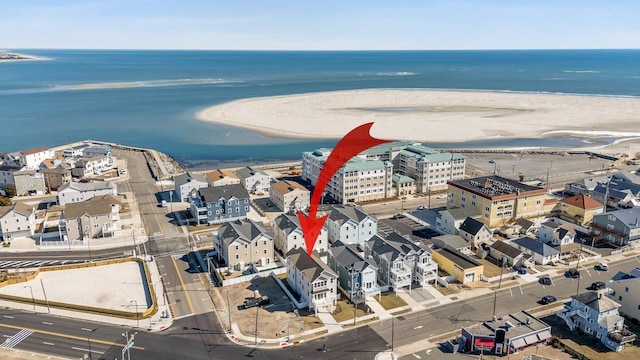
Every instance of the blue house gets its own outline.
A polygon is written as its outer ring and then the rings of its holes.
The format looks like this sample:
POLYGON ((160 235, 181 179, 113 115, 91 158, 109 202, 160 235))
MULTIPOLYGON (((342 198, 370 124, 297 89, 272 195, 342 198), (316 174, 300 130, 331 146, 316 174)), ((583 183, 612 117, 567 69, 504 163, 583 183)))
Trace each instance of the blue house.
POLYGON ((192 190, 189 197, 190 205, 189 209, 193 219, 199 224, 215 224, 245 219, 251 208, 248 191, 241 184, 234 184, 212 187, 208 187, 192 190))
POLYGON ((594 338, 603 344, 608 348, 617 352, 623 350, 626 343, 634 342, 636 335, 628 330, 624 325, 624 318, 620 316, 618 310, 621 305, 603 295, 602 292, 591 291, 575 295, 569 303, 565 303, 565 308, 557 313, 557 316, 564 320, 571 331, 577 329, 585 334, 594 338))

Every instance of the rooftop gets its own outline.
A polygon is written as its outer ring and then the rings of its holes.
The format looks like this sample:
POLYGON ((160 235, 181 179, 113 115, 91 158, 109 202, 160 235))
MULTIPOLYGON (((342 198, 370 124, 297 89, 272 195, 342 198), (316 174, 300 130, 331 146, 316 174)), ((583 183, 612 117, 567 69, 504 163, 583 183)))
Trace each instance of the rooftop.
POLYGON ((607 297, 602 295, 602 293, 594 291, 588 291, 590 292, 581 293, 577 295, 572 295, 571 297, 581 303, 601 313, 610 310, 617 309, 621 305, 607 297))
POLYGON ((436 249, 432 249, 432 252, 436 252, 454 263, 464 269, 473 268, 473 267, 482 266, 482 264, 466 255, 448 246, 446 246, 436 249))
POLYGON ((284 181, 279 181, 275 183, 271 186, 271 190, 275 190, 277 192, 281 194, 286 194, 295 190, 309 192, 305 187, 298 183, 294 181, 288 180, 282 180, 284 181))
POLYGON ((545 194, 546 190, 543 188, 524 184, 517 181, 494 175, 495 176, 478 177, 470 179, 458 180, 448 182, 449 185, 463 189, 482 196, 486 198, 500 197, 503 196, 514 197, 526 194, 526 195, 545 194))
POLYGON ((584 194, 580 194, 561 200, 560 202, 586 210, 591 209, 603 208, 603 204, 584 194))
POLYGON ((521 311, 520 313, 510 314, 500 319, 493 321, 486 321, 481 324, 463 328, 469 333, 475 333, 476 335, 495 336, 497 329, 509 329, 505 333, 505 337, 508 339, 513 339, 525 336, 526 335, 539 332, 546 330, 550 330, 550 326, 544 322, 538 319, 525 311, 521 311))
POLYGON ((328 276, 335 278, 339 277, 319 258, 317 252, 314 251, 310 259, 305 249, 299 248, 290 250, 287 254, 287 257, 293 264, 296 268, 302 272, 309 282, 312 282, 319 278, 323 273, 328 276))
POLYGON ((559 254, 558 250, 555 249, 539 241, 533 239, 529 237, 522 237, 512 241, 513 243, 521 246, 545 257, 551 256, 559 254))

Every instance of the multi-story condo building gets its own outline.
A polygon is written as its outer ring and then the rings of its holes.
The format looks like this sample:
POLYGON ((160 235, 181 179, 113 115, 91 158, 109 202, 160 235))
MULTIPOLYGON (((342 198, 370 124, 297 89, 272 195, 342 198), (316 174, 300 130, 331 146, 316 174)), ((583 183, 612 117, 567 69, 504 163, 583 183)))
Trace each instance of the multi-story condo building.
POLYGON ((271 236, 267 234, 264 228, 257 223, 251 220, 246 219, 244 220, 237 220, 223 224, 218 230, 213 233, 214 248, 217 254, 218 260, 224 262, 230 270, 241 271, 252 264, 259 266, 266 266, 273 263, 273 240, 271 236))
POLYGON ((42 194, 46 193, 47 189, 44 175, 36 170, 22 170, 14 173, 15 186, 16 190, 16 195, 20 196, 42 194))
POLYGON ((346 205, 335 205, 330 208, 330 214, 325 224, 328 230, 329 241, 332 242, 340 241, 344 244, 360 244, 367 241, 377 234, 377 219, 367 214, 357 207, 346 205))
POLYGON ((492 228, 500 226, 507 222, 521 218, 536 218, 550 214, 551 207, 545 206, 545 199, 546 189, 539 187, 531 186, 509 179, 498 176, 487 176, 469 179, 452 181, 449 182, 449 195, 447 208, 460 207, 464 208, 468 207, 475 208, 481 215, 480 220, 492 228))
POLYGON ((64 240, 74 241, 78 240, 85 241, 92 238, 122 236, 122 228, 119 215, 120 207, 120 201, 115 197, 111 195, 94 196, 86 201, 72 203, 68 203, 63 210, 64 227, 61 227, 61 235, 64 240))
POLYGON ((54 190, 58 190, 63 184, 71 182, 72 178, 71 171, 62 167, 58 167, 54 168, 46 168, 39 171, 44 175, 46 186, 49 191, 54 190))
POLYGON ((618 310, 620 304, 604 296, 602 292, 591 291, 571 296, 572 299, 569 303, 565 303, 565 308, 557 313, 557 316, 564 320, 571 331, 578 329, 583 333, 594 338, 610 349, 617 352, 623 350, 626 343, 631 343, 635 340, 636 336, 633 332, 629 331, 624 324, 624 318, 620 316, 618 310))
POLYGON ((109 156, 98 155, 91 157, 78 159, 75 163, 75 167, 71 170, 73 177, 80 178, 101 175, 107 171, 113 169, 113 158, 109 156))
POLYGON ((595 215, 603 213, 605 209, 603 204, 590 197, 585 194, 580 194, 560 200, 552 211, 552 215, 561 219, 583 226, 587 225, 591 223, 595 215))
POLYGON ((318 256, 315 252, 309 257, 305 249, 298 248, 290 250, 287 254, 286 264, 287 274, 287 281, 289 285, 301 298, 301 302, 306 303, 309 309, 317 312, 324 308, 332 312, 335 306, 337 298, 337 282, 338 277, 318 256))
POLYGON ((282 211, 286 212, 290 211, 305 210, 309 207, 310 201, 310 191, 303 186, 292 180, 285 180, 274 183, 271 187, 269 194, 271 202, 282 211))
POLYGON ((217 169, 206 173, 205 176, 210 186, 216 186, 227 185, 240 184, 240 179, 236 176, 234 172, 227 170, 223 170, 217 169))
MULTIPOLYGON (((293 249, 302 248, 306 250, 306 245, 303 232, 297 216, 289 214, 282 214, 273 221, 272 226, 274 237, 274 248, 284 255, 293 249)), ((324 226, 317 238, 313 251, 316 251, 320 254, 326 254, 328 247, 328 232, 326 226, 324 226)))
POLYGON ((338 275, 339 286, 353 303, 363 302, 365 297, 380 294, 381 290, 377 280, 378 269, 372 260, 364 258, 358 251, 355 245, 345 245, 338 242, 334 244, 328 251, 327 265, 338 275))
POLYGON ((630 243, 636 243, 640 242, 640 208, 634 207, 635 208, 617 210, 594 215, 591 227, 592 232, 596 239, 612 243, 620 246, 624 246, 630 243))
POLYGON ((633 320, 640 321, 640 268, 635 268, 628 273, 620 272, 617 273, 608 284, 611 290, 611 291, 608 295, 612 300, 616 301, 621 305, 619 311, 633 320))
POLYGON ((106 181, 95 180, 91 181, 71 182, 62 185, 58 188, 57 203, 59 205, 65 205, 69 203, 80 202, 87 200, 95 196, 110 195, 117 196, 117 188, 116 184, 106 181))
POLYGON ((186 202, 190 201, 190 196, 193 190, 197 190, 202 188, 206 188, 209 184, 206 177, 202 175, 189 172, 182 174, 174 177, 174 185, 175 191, 181 201, 186 202))
POLYGON ((50 158, 54 156, 54 151, 46 148, 47 147, 40 147, 32 149, 25 150, 18 153, 18 157, 20 164, 28 169, 38 169, 41 163, 46 159, 50 158))
POLYGON ((251 208, 248 191, 241 185, 237 183, 232 185, 227 185, 211 187, 212 186, 192 190, 190 198, 190 206, 189 211, 198 224, 214 224, 245 219, 251 208))
POLYGON ((0 188, 4 188, 8 183, 9 184, 15 185, 14 174, 15 173, 21 170, 21 166, 9 165, 2 165, 0 162, 0 188))
POLYGON ((240 179, 240 183, 246 188, 249 193, 256 194, 261 194, 269 191, 272 179, 270 175, 258 169, 251 167, 245 167, 235 171, 235 175, 240 179))
POLYGON ((419 144, 412 144, 399 151, 398 155, 393 159, 393 163, 395 171, 415 179, 417 192, 426 193, 439 190, 447 189, 447 182, 453 180, 459 180, 464 179, 466 161, 465 157, 459 154, 451 153, 441 153, 435 150, 419 144))

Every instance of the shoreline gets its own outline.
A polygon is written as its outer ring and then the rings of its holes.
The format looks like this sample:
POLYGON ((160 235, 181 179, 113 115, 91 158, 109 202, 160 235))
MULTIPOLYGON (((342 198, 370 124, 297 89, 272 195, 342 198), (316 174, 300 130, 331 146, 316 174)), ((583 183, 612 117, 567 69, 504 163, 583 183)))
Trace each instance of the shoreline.
POLYGON ((460 142, 463 147, 464 142, 495 139, 538 138, 567 135, 585 139, 604 138, 614 139, 613 143, 599 148, 640 137, 640 98, 627 96, 559 94, 503 91, 443 90, 419 89, 364 89, 356 90, 324 92, 242 99, 206 108, 196 114, 196 119, 251 130, 267 136, 298 139, 328 139, 339 138, 352 128, 365 122, 375 121, 371 135, 381 138, 397 140, 411 140, 427 142, 460 142))
POLYGON ((47 61, 54 60, 50 58, 31 55, 20 53, 9 52, 5 52, 4 55, 14 56, 11 58, 1 58, 0 56, 0 63, 10 62, 31 61, 47 61))

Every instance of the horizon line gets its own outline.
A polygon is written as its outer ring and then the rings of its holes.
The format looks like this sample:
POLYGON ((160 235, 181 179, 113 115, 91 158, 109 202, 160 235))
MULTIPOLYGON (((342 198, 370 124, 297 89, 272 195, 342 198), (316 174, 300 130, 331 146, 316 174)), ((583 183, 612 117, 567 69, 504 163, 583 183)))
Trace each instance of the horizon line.
POLYGON ((29 47, 25 48, 0 48, 0 51, 10 52, 11 51, 34 50, 62 50, 85 51, 213 51, 260 52, 414 52, 459 51, 553 51, 594 51, 631 50, 640 50, 640 48, 507 48, 503 49, 499 48, 475 49, 214 49, 192 48, 80 48, 52 47, 50 48, 29 47))

